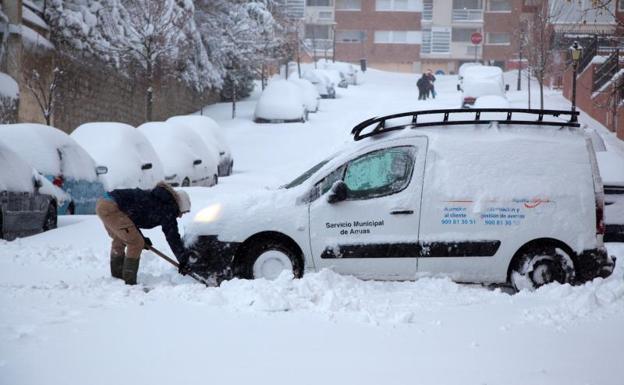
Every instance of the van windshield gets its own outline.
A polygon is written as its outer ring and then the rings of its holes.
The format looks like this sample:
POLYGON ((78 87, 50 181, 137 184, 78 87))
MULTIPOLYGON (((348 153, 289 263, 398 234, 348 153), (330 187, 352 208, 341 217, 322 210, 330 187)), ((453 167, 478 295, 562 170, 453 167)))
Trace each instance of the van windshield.
POLYGON ((287 189, 295 187, 301 184, 308 179, 315 173, 331 160, 333 156, 317 164, 292 181, 281 187, 287 189))

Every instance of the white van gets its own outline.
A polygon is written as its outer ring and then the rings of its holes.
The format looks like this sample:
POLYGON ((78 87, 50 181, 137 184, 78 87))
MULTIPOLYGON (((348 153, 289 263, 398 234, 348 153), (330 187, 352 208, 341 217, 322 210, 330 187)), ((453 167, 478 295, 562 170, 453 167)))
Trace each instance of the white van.
POLYGON ((505 93, 509 90, 509 86, 505 84, 502 70, 498 67, 494 66, 471 66, 464 69, 461 84, 458 84, 458 90, 462 91, 462 107, 467 108, 474 104, 478 98, 485 96, 498 96, 502 98, 506 98, 505 93))
POLYGON ((281 188, 217 200, 197 213, 187 230, 187 243, 215 266, 230 267, 235 276, 247 278, 275 278, 284 270, 292 270, 295 277, 325 268, 364 279, 409 280, 423 274, 444 275, 460 282, 511 284, 518 288, 534 288, 550 282, 579 282, 611 274, 614 264, 603 245, 604 228, 602 187, 592 147, 577 123, 564 120, 572 112, 510 109, 503 114, 481 109, 419 111, 370 119, 353 128, 354 141, 337 154, 327 158, 281 188))

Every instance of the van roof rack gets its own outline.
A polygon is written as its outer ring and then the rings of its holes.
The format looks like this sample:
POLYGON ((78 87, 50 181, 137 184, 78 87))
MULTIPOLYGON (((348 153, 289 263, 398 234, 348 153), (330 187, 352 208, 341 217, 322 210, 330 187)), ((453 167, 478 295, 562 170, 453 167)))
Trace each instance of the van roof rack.
POLYGON ((555 110, 500 108, 480 108, 474 109, 444 109, 415 111, 389 115, 380 117, 375 117, 362 122, 355 126, 351 131, 355 141, 387 132, 402 129, 406 127, 416 128, 436 126, 488 124, 495 122, 501 125, 509 125, 513 124, 543 126, 574 127, 580 127, 578 120, 579 111, 563 110, 555 110), (411 117, 412 119, 410 123, 393 126, 386 126, 386 121, 404 117, 411 117), (433 115, 434 114, 442 114, 444 119, 431 122, 418 122, 418 117, 425 115, 433 115), (506 113, 506 119, 481 119, 481 113, 506 113), (454 114, 465 114, 467 113, 474 114, 474 119, 453 120, 449 120, 449 117, 454 114), (513 114, 522 114, 537 115, 537 120, 519 120, 513 119, 513 114), (569 121, 554 120, 544 120, 544 118, 558 118, 561 116, 570 116, 569 121), (375 125, 372 130, 362 133, 366 128, 375 125))

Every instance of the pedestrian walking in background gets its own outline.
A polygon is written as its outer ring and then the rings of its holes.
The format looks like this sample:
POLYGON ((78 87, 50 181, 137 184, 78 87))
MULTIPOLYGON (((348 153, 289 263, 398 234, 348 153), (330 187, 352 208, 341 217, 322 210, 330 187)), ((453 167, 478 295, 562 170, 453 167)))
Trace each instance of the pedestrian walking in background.
POLYGON ((427 78, 426 74, 423 73, 421 77, 417 82, 417 86, 419 91, 419 96, 418 100, 426 100, 427 98, 427 94, 429 86, 429 82, 427 78))
POLYGON ((428 69, 426 74, 425 75, 427 79, 428 83, 428 85, 427 96, 431 95, 435 100, 436 93, 434 83, 436 81, 436 77, 434 75, 432 70, 428 69))

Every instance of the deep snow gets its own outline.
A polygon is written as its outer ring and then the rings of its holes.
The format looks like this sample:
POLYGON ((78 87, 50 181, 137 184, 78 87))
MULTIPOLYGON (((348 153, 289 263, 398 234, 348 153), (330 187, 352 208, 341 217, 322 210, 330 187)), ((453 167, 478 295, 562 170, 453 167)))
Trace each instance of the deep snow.
MULTIPOLYGON (((12 242, 0 241, 0 384, 211 384, 215 383, 302 384, 621 384, 624 380, 624 270, 619 263, 613 276, 578 287, 551 285, 532 293, 509 294, 504 290, 457 284, 443 278, 425 276, 414 282, 366 282, 324 271, 293 281, 282 275, 276 282, 235 280, 209 290, 179 274, 152 253, 143 253, 138 286, 131 288, 108 276, 108 238, 97 218, 90 216, 61 217, 59 229, 12 242)), ((255 125, 252 121, 257 92, 249 100, 238 103, 238 119, 230 120, 230 104, 211 105, 203 111, 220 122, 236 157, 235 172, 211 188, 189 188, 194 210, 181 221, 186 224, 213 197, 286 183, 351 139, 349 133, 354 125, 371 116, 424 108, 448 108, 460 106, 461 94, 455 91, 456 77, 438 77, 436 100, 417 101, 416 76, 368 70, 363 85, 338 90, 338 100, 322 100, 319 112, 306 123, 255 125)), ((547 108, 570 108, 558 92, 547 92, 547 108)), ((170 252, 160 230, 146 231, 157 248, 170 252)), ((511 107, 526 107, 526 93, 509 92, 511 107)), ((608 244, 609 251, 624 261, 624 244, 608 244)))

